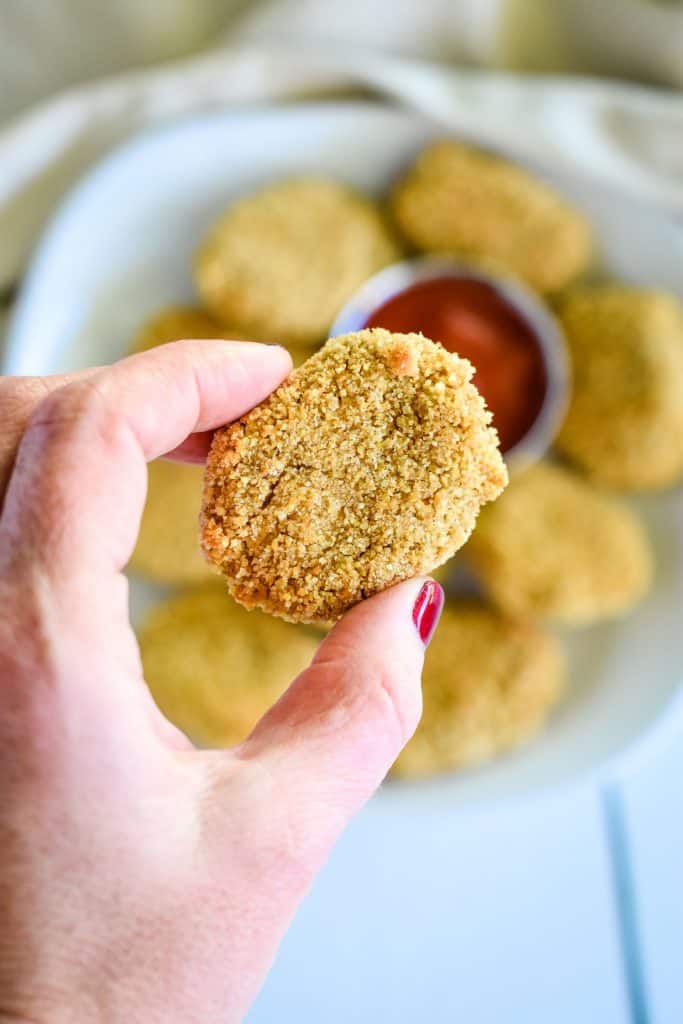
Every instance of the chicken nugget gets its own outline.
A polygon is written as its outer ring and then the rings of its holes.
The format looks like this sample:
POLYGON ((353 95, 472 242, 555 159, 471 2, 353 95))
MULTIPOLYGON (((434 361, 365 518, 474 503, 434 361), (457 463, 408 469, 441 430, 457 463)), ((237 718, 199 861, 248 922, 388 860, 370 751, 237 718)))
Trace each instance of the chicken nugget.
POLYGON ((683 312, 676 298, 663 292, 613 285, 574 289, 560 302, 559 315, 568 343, 574 375, 573 392, 569 410, 556 442, 559 449, 598 482, 623 490, 645 490, 667 487, 683 480, 683 312))
POLYGON ((220 325, 207 313, 200 308, 191 306, 170 306, 161 310, 145 322, 134 339, 129 350, 131 354, 149 350, 163 344, 179 340, 192 339, 218 339, 228 337, 225 327, 220 325))
POLYGON ((464 554, 496 605, 508 614, 544 618, 579 626, 624 615, 647 593, 653 576, 653 561, 648 538, 641 523, 631 508, 604 494, 576 474, 550 463, 540 463, 514 479, 500 501, 483 512, 464 554))
POLYGON ((540 729, 562 692, 565 672, 564 660, 557 640, 530 623, 509 618, 479 603, 467 601, 455 601, 447 604, 426 656, 423 677, 423 715, 416 732, 394 764, 391 774, 405 778, 426 777, 486 761, 526 742, 540 729))
POLYGON ((217 318, 240 327, 250 338, 298 346, 322 343, 342 305, 368 277, 400 257, 400 249, 375 203, 345 185, 325 178, 299 178, 277 183, 235 203, 210 231, 197 254, 196 283, 205 303, 217 318))
MULTIPOLYGON (((241 332, 218 323, 201 308, 186 306, 171 306, 162 310, 144 324, 138 333, 129 350, 131 354, 148 350, 163 344, 179 340, 197 339, 254 340, 243 337, 241 332)), ((311 346, 286 345, 295 367, 299 365, 312 354, 311 346)))
POLYGON ((225 574, 229 590, 238 601, 299 622, 332 621, 357 602, 406 578, 429 572, 449 558, 468 538, 481 505, 496 498, 508 479, 486 405, 471 382, 472 366, 421 335, 394 334, 379 328, 335 337, 288 378, 268 399, 237 422, 216 432, 207 462, 202 517, 203 546, 211 562, 225 574))
POLYGON ((138 635, 145 677, 156 702, 168 719, 201 746, 214 747, 232 746, 244 740, 260 718, 278 699, 290 683, 310 662, 316 650, 317 638, 304 629, 255 612, 249 613, 234 603, 220 583, 212 582, 174 597, 153 608, 140 628, 138 635))
POLYGON ((148 464, 148 491, 137 543, 130 562, 130 569, 156 582, 171 585, 192 584, 211 577, 213 573, 200 549, 199 518, 202 490, 203 466, 160 460, 148 464))
POLYGON ((561 289, 585 269, 591 257, 591 233, 587 220, 549 186, 507 160, 454 140, 441 140, 427 147, 395 187, 391 197, 391 207, 396 224, 412 245, 422 252, 451 254, 492 262, 521 278, 538 291, 549 292, 561 289))

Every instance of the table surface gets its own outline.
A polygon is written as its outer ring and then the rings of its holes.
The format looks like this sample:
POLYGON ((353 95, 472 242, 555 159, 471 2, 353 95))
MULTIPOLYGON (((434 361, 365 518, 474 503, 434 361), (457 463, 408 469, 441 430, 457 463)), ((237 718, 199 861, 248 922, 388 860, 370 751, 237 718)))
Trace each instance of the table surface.
POLYGON ((272 1024, 273 1020, 311 1024, 373 1024, 377 1021, 486 1024, 579 1024, 679 1024, 683 1019, 683 974, 680 954, 683 924, 683 728, 647 761, 605 788, 587 784, 529 802, 427 819, 417 835, 368 806, 343 838, 296 919, 260 997, 248 1017, 249 1024, 272 1024), (411 921, 421 920, 419 932, 402 927, 407 906, 411 921))

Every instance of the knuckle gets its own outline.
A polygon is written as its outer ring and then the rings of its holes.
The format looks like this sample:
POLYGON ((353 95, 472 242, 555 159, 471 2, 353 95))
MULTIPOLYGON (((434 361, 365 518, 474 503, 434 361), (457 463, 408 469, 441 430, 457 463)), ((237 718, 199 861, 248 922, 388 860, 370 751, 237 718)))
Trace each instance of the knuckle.
POLYGON ((9 433, 15 434, 19 433, 31 411, 44 393, 44 389, 39 378, 3 377, 0 380, 0 430, 3 436, 9 433))
POLYGON ((127 423, 116 402, 112 402, 107 392, 92 378, 69 384, 53 392, 42 401, 30 418, 24 436, 27 443, 42 450, 58 443, 59 447, 84 440, 89 444, 110 450, 121 445, 127 423))
POLYGON ((47 441, 56 437, 60 438, 85 424, 90 425, 100 411, 101 399, 95 389, 87 386, 87 382, 77 382, 54 391, 41 402, 31 416, 26 429, 26 435, 41 442, 47 441))

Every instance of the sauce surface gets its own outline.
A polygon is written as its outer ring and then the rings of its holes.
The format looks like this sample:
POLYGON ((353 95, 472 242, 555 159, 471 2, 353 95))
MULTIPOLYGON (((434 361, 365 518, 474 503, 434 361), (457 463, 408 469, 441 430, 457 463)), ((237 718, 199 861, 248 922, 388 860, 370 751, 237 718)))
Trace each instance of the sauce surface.
POLYGON ((440 343, 449 351, 468 359, 475 368, 474 382, 493 414, 493 423, 498 431, 503 452, 508 451, 527 433, 540 411, 547 388, 547 377, 543 357, 536 334, 528 323, 495 287, 486 282, 464 278, 442 277, 414 284, 393 296, 371 314, 365 327, 382 327, 398 333, 419 332, 440 343))

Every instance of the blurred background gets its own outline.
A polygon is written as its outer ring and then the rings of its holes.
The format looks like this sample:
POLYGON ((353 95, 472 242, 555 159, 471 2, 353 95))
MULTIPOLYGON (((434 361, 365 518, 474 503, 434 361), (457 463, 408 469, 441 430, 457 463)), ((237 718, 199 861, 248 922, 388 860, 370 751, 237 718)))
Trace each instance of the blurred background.
MULTIPOLYGON (((444 762, 430 767, 433 735, 444 745, 445 711, 430 711, 427 759, 417 745, 397 774, 349 830, 298 917, 249 1020, 306 1022, 371 1020, 535 1024, 593 1021, 609 1024, 678 1024, 683 1018, 680 952, 683 923, 683 717, 676 690, 683 675, 681 581, 683 460, 662 486, 604 479, 574 441, 558 446, 561 477, 520 477, 479 536, 472 560, 495 614, 543 620, 568 655, 568 700, 553 710, 537 747, 481 769, 469 765, 504 752, 535 695, 499 699, 483 747, 467 747, 480 722, 464 697, 444 762), (497 549, 495 536, 518 536, 521 516, 528 532, 527 560, 567 535, 572 514, 588 527, 547 563, 560 573, 583 558, 607 559, 605 571, 653 558, 652 594, 631 617, 613 622, 598 600, 573 640, 573 614, 505 589, 502 572, 516 573, 497 549), (628 744, 607 741, 627 709, 632 718, 628 744), (604 511, 622 491, 631 527, 604 511), (561 732, 575 713, 571 757, 561 732), (632 540, 642 518, 649 541, 632 540)), ((104 323, 100 308, 72 344, 65 327, 48 339, 50 321, 73 319, 80 273, 74 244, 53 247, 25 274, 64 195, 115 148, 151 130, 210 113, 225 115, 319 102, 371 101, 425 120, 425 135, 471 139, 541 173, 594 225, 596 258, 587 284, 631 288, 623 306, 601 293, 586 334, 580 299, 561 288, 536 291, 567 334, 577 389, 592 349, 628 337, 631 355, 622 377, 652 375, 655 414, 666 406, 668 438, 683 451, 683 392, 660 384, 669 358, 679 367, 683 353, 683 1, 661 0, 329 0, 112 0, 107 5, 75 0, 0 5, 0 355, 11 372, 48 372, 60 362, 45 352, 53 342, 67 363, 95 361, 111 351, 92 339, 92 323, 104 323)), ((154 633, 167 631, 180 646, 170 661, 183 662, 183 644, 251 657, 249 628, 236 617, 226 635, 211 597, 197 640, 193 612, 183 587, 208 585, 179 513, 169 531, 167 509, 173 506, 194 523, 198 482, 158 466, 150 474, 150 500, 133 569, 139 606, 164 601, 142 635, 148 677, 167 668, 156 663, 154 633), (183 553, 180 575, 169 570, 170 551, 183 553)), ((128 315, 115 320, 109 295, 102 335, 116 355, 194 333, 222 332, 206 311, 164 312, 191 299, 190 260, 183 255, 185 284, 155 290, 156 270, 130 290, 128 315)), ((295 645, 275 663, 264 693, 238 696, 244 719, 208 712, 160 687, 155 695, 168 714, 202 742, 234 742, 295 671, 295 645)), ((102 198, 100 242, 94 192, 85 234, 101 276, 138 248, 123 206, 145 212, 150 173, 126 178, 119 220, 102 198)), ((239 127, 262 179, 272 143, 258 138, 262 121, 239 127)), ((225 207, 216 173, 206 197, 191 200, 209 224, 225 207)), ((451 633, 460 660, 475 657, 466 618, 451 633)), ((291 123, 291 144, 313 165, 306 129, 291 123)), ((437 692, 449 673, 447 649, 432 672, 437 692)), ((200 168, 175 175, 173 189, 203 180, 200 168)), ((539 729, 556 698, 550 686, 533 725, 539 729)), ((539 649, 524 640, 516 657, 531 665, 539 649)), ((185 228, 169 214, 168 239, 181 239, 185 228)), ((304 662, 315 637, 297 634, 304 662)), ((225 165, 226 192, 232 194, 238 174, 225 165)), ((363 184, 362 152, 349 159, 363 184)), ((404 237, 407 251, 432 249, 404 237)), ((391 129, 374 144, 390 148, 391 129)))

